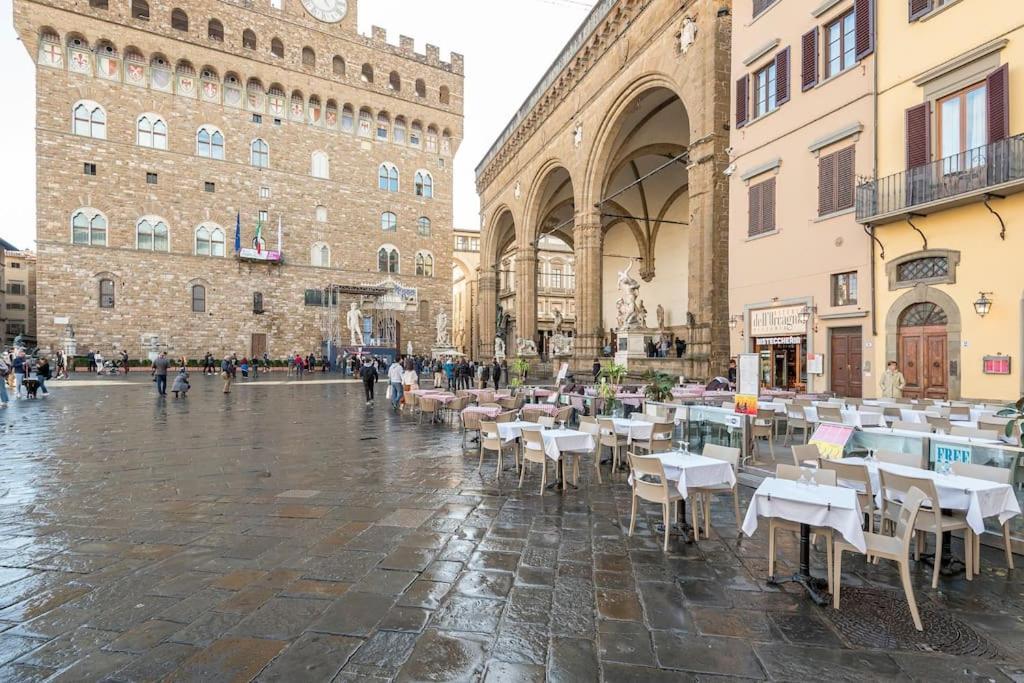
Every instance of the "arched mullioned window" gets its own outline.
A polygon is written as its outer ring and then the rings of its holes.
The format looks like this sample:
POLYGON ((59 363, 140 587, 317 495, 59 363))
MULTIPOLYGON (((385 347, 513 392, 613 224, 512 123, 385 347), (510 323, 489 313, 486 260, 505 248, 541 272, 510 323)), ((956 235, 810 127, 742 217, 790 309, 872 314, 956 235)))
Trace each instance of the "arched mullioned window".
POLYGON ((165 252, 169 251, 169 231, 166 222, 161 218, 153 216, 144 216, 136 223, 136 248, 145 251, 156 251, 165 252))
POLYGON ((137 144, 140 146, 165 150, 167 149, 167 136, 168 134, 166 122, 158 114, 146 113, 138 117, 137 124, 137 144))
POLYGON ((225 254, 225 232, 220 226, 214 223, 205 223, 198 226, 195 232, 195 254, 201 256, 206 256, 223 257, 225 254))
POLYGON ((96 102, 89 100, 81 100, 73 106, 73 132, 77 135, 102 139, 106 139, 106 116, 104 108, 96 102))
POLYGON ((381 215, 381 228, 383 232, 393 232, 397 231, 397 216, 392 212, 383 212, 381 215))
POLYGON ((425 251, 421 251, 416 254, 415 260, 417 276, 433 277, 434 269, 434 259, 433 255, 425 251))
POLYGON ((312 153, 311 158, 311 176, 318 178, 327 179, 330 177, 329 164, 329 160, 327 155, 324 151, 317 150, 312 153))
POLYGON ((431 232, 431 223, 430 219, 424 216, 419 218, 417 223, 418 227, 418 234, 421 236, 430 236, 431 232))
POLYGON ((319 242, 312 245, 310 254, 311 260, 311 265, 315 267, 330 267, 330 248, 325 244, 319 242))
POLYGON ((432 198, 433 194, 433 183, 431 174, 423 169, 415 173, 414 187, 416 196, 427 198, 432 198))
POLYGON ((224 137, 221 131, 216 127, 209 125, 204 125, 197 131, 197 155, 201 157, 222 160, 225 158, 224 144, 224 137))
POLYGON ((379 166, 378 183, 378 189, 391 192, 398 192, 400 178, 398 169, 394 164, 384 163, 379 166))
POLYGON ((251 143, 251 153, 250 157, 251 165, 260 168, 269 168, 269 147, 266 141, 260 138, 256 138, 251 143))
POLYGON ((384 245, 378 249, 378 271, 384 273, 400 273, 400 255, 398 249, 392 245, 384 245))
POLYGON ((81 245, 106 246, 107 242, 107 229, 108 225, 106 217, 102 213, 90 208, 81 208, 72 213, 72 243, 81 245))

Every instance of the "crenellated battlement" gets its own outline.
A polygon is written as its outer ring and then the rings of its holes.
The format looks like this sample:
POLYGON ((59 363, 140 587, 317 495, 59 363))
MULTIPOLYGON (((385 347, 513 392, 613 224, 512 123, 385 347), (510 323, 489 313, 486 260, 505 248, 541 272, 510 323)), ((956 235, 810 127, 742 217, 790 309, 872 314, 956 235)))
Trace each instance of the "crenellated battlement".
POLYGON ((425 48, 425 54, 415 53, 415 39, 404 35, 399 35, 399 41, 397 45, 388 42, 388 34, 386 29, 378 26, 371 26, 371 36, 361 36, 367 41, 367 45, 376 49, 383 49, 403 57, 462 76, 464 72, 464 55, 454 52, 450 53, 450 59, 447 63, 440 59, 440 47, 428 43, 425 48))

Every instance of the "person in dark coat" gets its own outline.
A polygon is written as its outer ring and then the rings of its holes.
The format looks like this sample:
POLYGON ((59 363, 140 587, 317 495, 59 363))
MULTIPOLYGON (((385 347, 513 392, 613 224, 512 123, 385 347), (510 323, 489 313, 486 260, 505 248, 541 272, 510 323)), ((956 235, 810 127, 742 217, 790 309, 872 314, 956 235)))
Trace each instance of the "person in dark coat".
POLYGON ((490 365, 485 363, 481 368, 481 378, 482 388, 487 389, 490 378, 491 370, 490 365))
POLYGON ((366 358, 360 370, 360 376, 362 380, 366 397, 366 405, 372 405, 374 401, 374 388, 378 378, 378 373, 375 364, 371 359, 366 358))
POLYGON ((602 367, 599 359, 595 357, 593 363, 592 367, 592 371, 595 383, 597 382, 602 369, 602 367))
POLYGON ((491 371, 492 378, 494 383, 494 387, 496 390, 499 389, 499 385, 502 377, 502 369, 499 361, 495 359, 492 366, 491 371))

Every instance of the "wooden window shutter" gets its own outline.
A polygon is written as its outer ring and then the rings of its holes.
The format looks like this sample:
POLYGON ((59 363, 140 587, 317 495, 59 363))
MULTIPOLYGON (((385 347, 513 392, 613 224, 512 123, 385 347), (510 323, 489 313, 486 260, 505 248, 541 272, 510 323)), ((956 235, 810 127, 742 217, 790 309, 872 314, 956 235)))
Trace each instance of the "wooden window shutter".
POLYGON ((736 127, 741 128, 747 123, 748 119, 749 98, 748 93, 748 76, 745 75, 736 81, 736 127))
POLYGON ((776 73, 776 102, 779 107, 790 99, 791 82, 790 65, 791 61, 790 56, 790 47, 788 46, 775 56, 776 73))
POLYGON ((802 36, 801 42, 802 54, 802 71, 801 76, 802 90, 805 91, 815 86, 818 82, 819 77, 818 66, 818 42, 819 30, 815 28, 802 36))
POLYGON ((1009 97, 1008 64, 1004 64, 986 78, 988 143, 993 143, 1009 137, 1009 97))
POLYGON ((854 4, 855 16, 855 36, 856 60, 861 60, 873 53, 875 46, 875 11, 874 0, 855 0, 854 4))
POLYGON ((915 21, 933 10, 933 0, 908 0, 909 6, 909 21, 915 21))
POLYGON ((906 136, 906 168, 910 169, 925 165, 931 161, 930 120, 930 103, 926 102, 908 109, 905 114, 906 136))
POLYGON ((835 161, 836 176, 835 210, 839 211, 853 207, 855 203, 855 186, 856 182, 855 171, 855 147, 851 146, 835 152, 836 162, 835 161))
POLYGON ((761 196, 762 184, 753 185, 748 188, 748 235, 752 236, 761 233, 761 215, 762 207, 761 196))
POLYGON ((769 232, 775 230, 776 225, 775 216, 775 194, 776 180, 774 177, 761 183, 762 187, 761 197, 762 211, 761 232, 769 232))
POLYGON ((837 155, 834 153, 819 158, 819 216, 830 214, 836 211, 836 193, 835 189, 836 177, 836 163, 837 155))

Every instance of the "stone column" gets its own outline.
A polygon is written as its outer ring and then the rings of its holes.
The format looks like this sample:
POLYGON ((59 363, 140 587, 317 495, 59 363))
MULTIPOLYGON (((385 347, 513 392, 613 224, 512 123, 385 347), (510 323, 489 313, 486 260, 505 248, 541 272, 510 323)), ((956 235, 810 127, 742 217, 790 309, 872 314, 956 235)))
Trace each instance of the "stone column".
POLYGON ((576 367, 588 367, 591 360, 600 354, 604 339, 604 328, 602 318, 602 274, 603 230, 599 211, 594 210, 577 213, 573 232, 576 280, 576 328, 575 355, 576 367))
MULTIPOLYGON (((537 321, 537 251, 535 245, 520 246, 515 253, 515 288, 516 292, 515 303, 516 337, 536 341, 537 321)), ((514 349, 516 344, 516 340, 510 340, 510 345, 514 349)))
POLYGON ((474 302, 477 306, 477 310, 474 316, 478 323, 475 338, 475 345, 472 352, 477 360, 493 357, 494 349, 494 339, 496 327, 497 286, 498 280, 494 270, 484 266, 479 267, 476 282, 477 295, 474 302))

